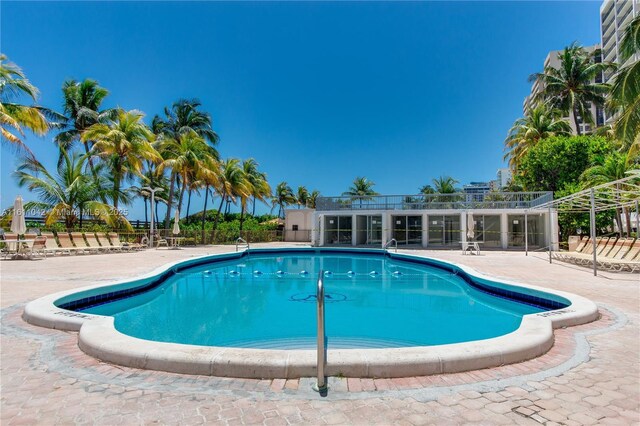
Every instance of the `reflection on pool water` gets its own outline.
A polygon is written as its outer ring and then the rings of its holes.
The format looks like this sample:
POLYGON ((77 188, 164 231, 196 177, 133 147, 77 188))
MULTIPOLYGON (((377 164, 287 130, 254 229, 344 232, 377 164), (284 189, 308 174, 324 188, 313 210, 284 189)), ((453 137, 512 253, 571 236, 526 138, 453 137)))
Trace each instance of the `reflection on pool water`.
POLYGON ((149 291, 126 298, 79 309, 84 313, 114 316, 116 329, 125 334, 143 339, 196 345, 288 349, 313 348, 316 340, 316 286, 318 271, 325 270, 326 332, 329 348, 369 348, 437 345, 485 339, 510 333, 519 327, 523 315, 551 309, 494 295, 473 286, 454 269, 426 265, 372 253, 345 253, 315 250, 306 252, 252 253, 239 259, 219 261, 182 269, 149 291))

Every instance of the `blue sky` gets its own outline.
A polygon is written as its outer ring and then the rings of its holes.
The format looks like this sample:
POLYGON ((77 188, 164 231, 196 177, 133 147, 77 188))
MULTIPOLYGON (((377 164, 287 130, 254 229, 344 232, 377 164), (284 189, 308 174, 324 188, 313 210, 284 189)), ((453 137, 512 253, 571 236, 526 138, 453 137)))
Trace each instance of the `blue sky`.
MULTIPOLYGON (((19 65, 41 92, 40 105, 61 109, 61 85, 66 78, 94 78, 111 91, 105 105, 145 111, 148 121, 178 98, 199 98, 212 117, 221 139, 218 149, 223 157, 256 158, 274 186, 284 179, 295 189, 299 184, 331 196, 344 192, 356 176, 365 176, 376 182, 375 190, 387 194, 414 193, 434 177, 447 174, 464 183, 494 179, 497 168, 503 167, 503 140, 511 124, 522 114, 522 100, 529 92, 528 75, 539 70, 548 51, 560 49, 576 40, 587 46, 599 42, 598 2, 272 3, 163 2, 1 2, 1 51, 19 65)), ((11 175, 17 164, 15 155, 3 145, 0 206, 8 207, 19 192, 29 201, 35 197, 17 186, 11 175)), ((44 164, 54 167, 57 156, 52 134, 42 138, 28 136, 27 143, 44 164)), ((140 202, 130 207, 131 219, 143 218, 140 202)), ((195 201, 197 212, 202 202, 195 201)))

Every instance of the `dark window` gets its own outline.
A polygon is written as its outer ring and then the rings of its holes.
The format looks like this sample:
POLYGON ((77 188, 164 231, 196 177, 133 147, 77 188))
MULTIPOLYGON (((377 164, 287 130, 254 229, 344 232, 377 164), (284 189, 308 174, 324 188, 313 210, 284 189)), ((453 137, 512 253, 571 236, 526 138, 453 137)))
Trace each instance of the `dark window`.
POLYGON ((298 226, 299 225, 296 224, 292 225, 292 229, 293 231, 297 231, 298 230, 298 226))

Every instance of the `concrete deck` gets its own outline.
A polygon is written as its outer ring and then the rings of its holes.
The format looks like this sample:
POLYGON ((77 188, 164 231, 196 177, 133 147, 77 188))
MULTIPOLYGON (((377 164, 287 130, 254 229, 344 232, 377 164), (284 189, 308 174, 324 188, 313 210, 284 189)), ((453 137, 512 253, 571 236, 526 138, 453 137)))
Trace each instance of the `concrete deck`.
POLYGON ((151 250, 135 253, 65 256, 35 261, 0 261, 2 323, 0 352, 2 389, 0 419, 1 424, 67 424, 71 423, 138 424, 156 422, 172 424, 345 424, 467 424, 635 424, 640 422, 640 279, 639 275, 603 273, 595 278, 589 269, 561 263, 550 265, 543 253, 530 256, 515 252, 488 252, 478 256, 462 256, 459 251, 409 251, 415 254, 461 263, 496 277, 574 293, 598 302, 603 318, 587 325, 556 330, 556 343, 548 353, 536 359, 508 366, 456 374, 396 379, 352 379, 330 378, 330 392, 324 399, 310 389, 313 379, 286 380, 278 379, 272 381, 194 376, 139 370, 102 363, 80 351, 77 346, 77 334, 36 327, 25 323, 20 317, 26 302, 54 292, 141 275, 167 262, 202 254, 232 251, 233 247, 219 246, 170 250, 151 250))

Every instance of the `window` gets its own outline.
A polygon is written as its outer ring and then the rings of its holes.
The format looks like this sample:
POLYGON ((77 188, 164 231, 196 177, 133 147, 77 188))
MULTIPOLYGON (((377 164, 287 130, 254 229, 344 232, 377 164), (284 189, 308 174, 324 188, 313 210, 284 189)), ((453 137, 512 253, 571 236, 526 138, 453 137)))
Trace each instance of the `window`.
POLYGON ((298 226, 299 225, 295 224, 293 225, 292 226, 292 230, 294 231, 298 231, 298 226))

